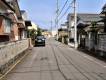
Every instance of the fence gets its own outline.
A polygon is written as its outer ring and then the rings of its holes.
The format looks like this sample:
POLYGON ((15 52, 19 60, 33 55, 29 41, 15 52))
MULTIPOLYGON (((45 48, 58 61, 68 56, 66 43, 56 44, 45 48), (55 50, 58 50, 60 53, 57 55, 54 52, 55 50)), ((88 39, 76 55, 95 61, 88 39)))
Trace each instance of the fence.
POLYGON ((85 41, 85 46, 88 50, 92 50, 90 49, 94 48, 94 43, 93 39, 90 39, 86 38, 85 41))
POLYGON ((0 72, 3 67, 4 69, 4 65, 8 63, 10 61, 14 59, 14 57, 18 56, 16 55, 21 55, 19 54, 26 50, 29 46, 29 40, 27 39, 19 41, 9 43, 2 45, 4 44, 0 45, 0 72))
POLYGON ((105 52, 106 52, 106 34, 98 34, 98 50, 105 52))
POLYGON ((85 40, 85 46, 86 46, 86 48, 91 51, 91 50, 94 50, 97 55, 99 55, 99 56, 106 56, 106 33, 102 33, 97 35, 97 39, 95 39, 95 40, 93 39, 94 37, 86 38, 86 40, 85 40), (95 42, 96 41, 96 42, 95 42), (95 44, 96 43, 96 44, 95 44))

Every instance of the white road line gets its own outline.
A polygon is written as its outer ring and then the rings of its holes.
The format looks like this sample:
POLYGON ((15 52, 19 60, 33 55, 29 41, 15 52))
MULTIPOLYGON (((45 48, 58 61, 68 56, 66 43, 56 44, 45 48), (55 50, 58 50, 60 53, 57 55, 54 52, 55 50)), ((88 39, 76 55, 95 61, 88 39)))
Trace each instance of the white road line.
POLYGON ((103 67, 104 68, 106 68, 106 65, 104 65, 100 63, 89 57, 84 55, 83 57, 99 65, 103 67))

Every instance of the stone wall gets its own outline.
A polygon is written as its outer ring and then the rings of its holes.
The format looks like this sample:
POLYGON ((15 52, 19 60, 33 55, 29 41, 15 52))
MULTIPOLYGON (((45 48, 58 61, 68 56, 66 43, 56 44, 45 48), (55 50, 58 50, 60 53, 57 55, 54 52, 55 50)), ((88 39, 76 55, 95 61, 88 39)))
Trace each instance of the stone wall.
POLYGON ((29 45, 29 40, 27 39, 23 40, 22 40, 9 43, 3 44, 0 45, 0 67, 4 65, 10 61, 10 60, 14 59, 14 57, 18 55, 27 49, 28 49, 29 45))

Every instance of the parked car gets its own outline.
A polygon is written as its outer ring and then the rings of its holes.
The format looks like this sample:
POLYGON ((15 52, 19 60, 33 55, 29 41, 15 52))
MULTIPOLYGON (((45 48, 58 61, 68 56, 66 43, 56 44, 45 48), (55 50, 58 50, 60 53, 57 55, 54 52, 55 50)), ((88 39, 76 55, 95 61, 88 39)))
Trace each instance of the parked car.
POLYGON ((35 46, 45 46, 45 38, 42 34, 41 36, 37 36, 35 39, 35 46))

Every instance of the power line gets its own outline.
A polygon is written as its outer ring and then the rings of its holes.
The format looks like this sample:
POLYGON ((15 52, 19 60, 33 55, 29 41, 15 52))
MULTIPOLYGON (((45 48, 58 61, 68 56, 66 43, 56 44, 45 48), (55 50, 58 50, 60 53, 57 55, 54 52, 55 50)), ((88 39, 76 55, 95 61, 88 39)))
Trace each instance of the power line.
POLYGON ((72 7, 71 5, 74 3, 74 0, 72 0, 72 2, 69 4, 69 6, 66 8, 65 7, 67 4, 69 0, 66 0, 65 4, 63 6, 59 13, 58 0, 57 0, 57 10, 56 10, 56 13, 57 15, 56 15, 56 19, 55 19, 55 27, 57 27, 58 28, 58 24, 61 19, 66 15, 71 6, 72 7), (62 12, 63 12, 64 8, 66 9, 65 12, 61 15, 62 12), (61 15, 61 16, 60 15, 61 15))
POLYGON ((65 4, 63 6, 60 11, 58 16, 61 14, 69 0, 66 0, 65 4))
POLYGON ((67 13, 71 6, 74 2, 74 0, 71 2, 71 5, 69 5, 64 13, 59 19, 58 21, 60 21, 67 13))
POLYGON ((63 6, 60 11, 59 13, 58 1, 58 0, 57 1, 57 8, 56 12, 57 16, 56 14, 55 25, 56 28, 58 25, 58 19, 61 14, 63 11, 69 0, 66 0, 63 6))
POLYGON ((59 21, 64 17, 70 8, 70 6, 69 6, 64 13, 58 20, 59 21))

